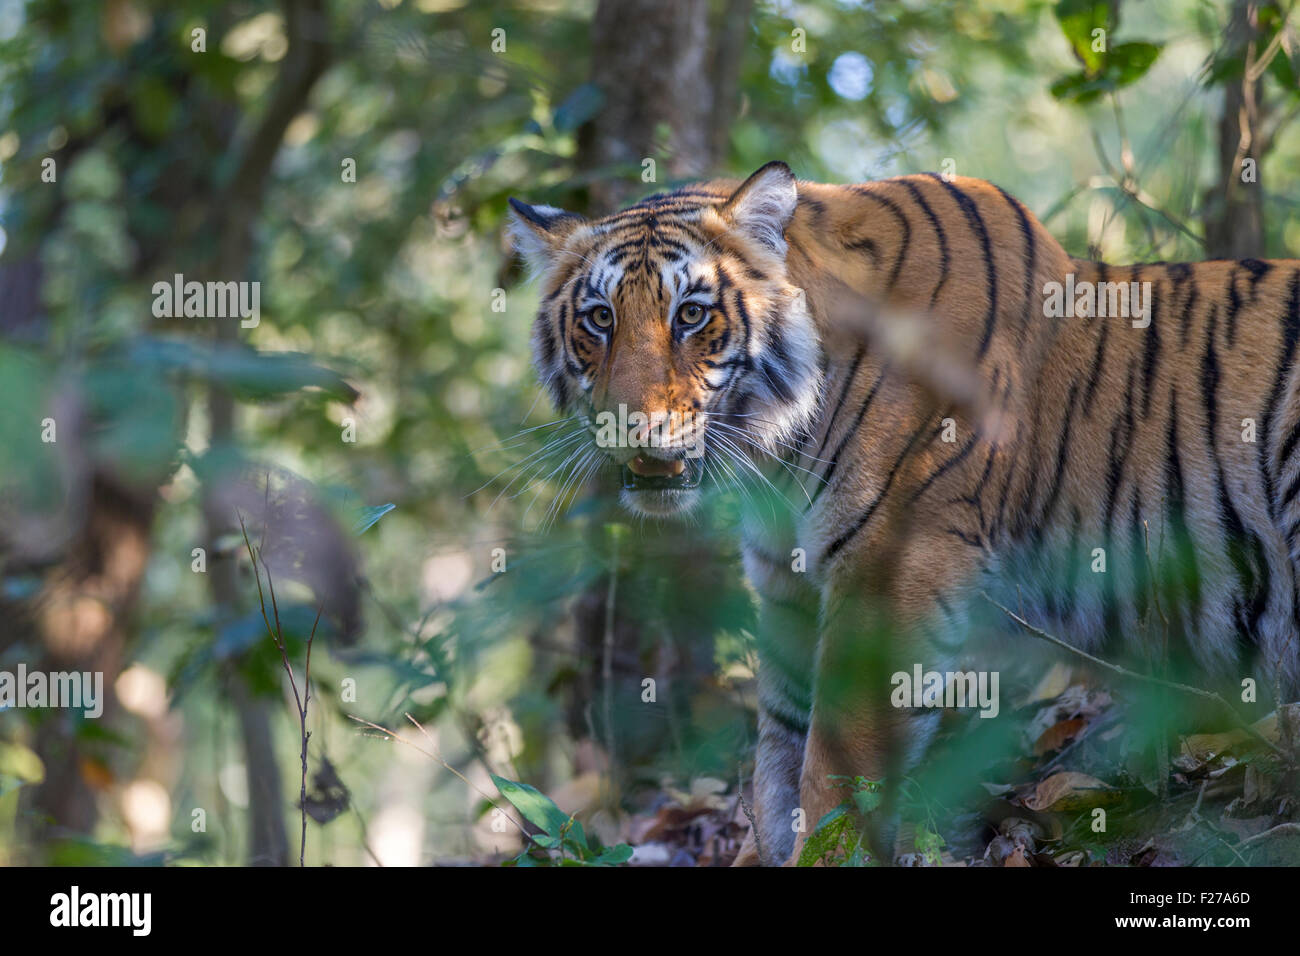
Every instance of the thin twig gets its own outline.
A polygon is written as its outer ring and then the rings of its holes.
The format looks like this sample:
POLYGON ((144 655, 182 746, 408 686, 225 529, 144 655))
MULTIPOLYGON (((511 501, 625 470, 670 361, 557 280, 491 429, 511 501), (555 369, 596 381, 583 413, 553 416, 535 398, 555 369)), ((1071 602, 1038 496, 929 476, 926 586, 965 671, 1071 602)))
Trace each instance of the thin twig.
MULTIPOLYGON (((382 726, 359 716, 348 714, 349 718, 382 734, 384 739, 390 739, 404 744, 432 759, 454 775, 490 803, 494 808, 501 810, 497 801, 445 760, 437 750, 432 738, 421 724, 407 712, 404 716, 428 739, 435 748, 432 752, 407 739, 401 735, 382 726)), ((532 839, 524 826, 502 810, 502 813, 518 828, 525 839, 532 839)))
POLYGON ((743 779, 738 767, 738 789, 737 794, 740 805, 751 826, 751 831, 755 844, 755 849, 761 866, 767 866, 767 859, 764 853, 759 831, 754 812, 744 797, 743 790, 743 779))
POLYGON ((261 556, 265 538, 265 525, 263 529, 263 544, 256 550, 252 547, 242 515, 237 511, 242 534, 255 576, 261 612, 267 631, 280 653, 282 664, 289 678, 299 719, 300 741, 300 842, 299 865, 305 867, 305 847, 307 824, 307 803, 308 745, 311 734, 307 727, 308 706, 310 697, 310 664, 312 647, 324 604, 319 605, 307 643, 303 691, 300 695, 286 647, 271 571, 261 556), (267 588, 271 596, 275 625, 273 629, 266 611, 265 598, 261 584, 259 562, 267 571, 267 588))

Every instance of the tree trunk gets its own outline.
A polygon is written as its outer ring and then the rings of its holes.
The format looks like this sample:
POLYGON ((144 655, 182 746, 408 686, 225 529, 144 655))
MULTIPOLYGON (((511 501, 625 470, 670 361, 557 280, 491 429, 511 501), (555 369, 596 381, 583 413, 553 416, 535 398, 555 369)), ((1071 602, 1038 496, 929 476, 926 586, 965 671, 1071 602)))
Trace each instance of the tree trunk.
POLYGON ((1258 0, 1238 0, 1233 8, 1227 35, 1228 48, 1234 57, 1241 57, 1245 63, 1241 80, 1230 80, 1225 84, 1223 111, 1218 124, 1218 182, 1209 198, 1205 220, 1207 254, 1210 258, 1237 259, 1263 256, 1265 243, 1262 196, 1262 78, 1253 78, 1249 71, 1258 53, 1258 0), (1253 181, 1242 181, 1245 160, 1254 161, 1253 181))
POLYGON ((578 165, 581 170, 600 174, 591 185, 591 210, 607 213, 645 189, 644 183, 676 178, 709 176, 726 148, 726 134, 735 111, 738 74, 753 0, 729 0, 716 30, 710 28, 708 0, 600 0, 591 29, 592 68, 590 80, 604 95, 603 109, 580 131, 578 165), (654 180, 648 177, 646 159, 655 161, 654 180))
MULTIPOLYGON (((114 688, 128 644, 130 614, 134 609, 148 559, 156 490, 147 484, 134 484, 92 460, 81 398, 65 388, 54 396, 59 408, 49 410, 57 418, 65 494, 56 513, 24 516, 21 522, 0 510, 0 573, 40 579, 39 591, 33 598, 12 600, 0 596, 0 650, 17 643, 39 651, 26 665, 33 671, 102 674, 103 710, 99 719, 111 725, 117 710, 114 688)), ((111 780, 113 769, 78 737, 78 720, 69 712, 53 712, 36 730, 36 749, 45 766, 45 780, 20 794, 22 840, 32 864, 46 863, 49 843, 61 836, 91 834, 97 820, 96 796, 91 782, 111 780)), ((38 252, 19 256, 15 250, 0 270, 0 340, 40 344, 47 338, 48 318, 40 302, 42 274, 38 252)), ((6 508, 22 506, 16 502, 6 502, 6 508)))

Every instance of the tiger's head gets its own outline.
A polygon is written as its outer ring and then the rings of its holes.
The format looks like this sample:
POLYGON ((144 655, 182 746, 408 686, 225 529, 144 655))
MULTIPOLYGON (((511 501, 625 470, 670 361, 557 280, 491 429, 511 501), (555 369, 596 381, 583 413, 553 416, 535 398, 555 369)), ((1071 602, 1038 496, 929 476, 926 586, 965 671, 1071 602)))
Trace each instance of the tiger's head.
POLYGON ((687 511, 699 502, 702 482, 745 471, 754 454, 780 454, 809 423, 818 401, 821 381, 819 337, 802 292, 787 275, 785 230, 797 206, 796 180, 783 162, 764 165, 738 187, 728 182, 706 183, 647 198, 609 217, 592 220, 548 206, 531 206, 511 198, 513 242, 541 282, 541 302, 532 333, 533 364, 559 410, 580 419, 595 445, 622 470, 622 502, 636 514, 669 515, 687 511))

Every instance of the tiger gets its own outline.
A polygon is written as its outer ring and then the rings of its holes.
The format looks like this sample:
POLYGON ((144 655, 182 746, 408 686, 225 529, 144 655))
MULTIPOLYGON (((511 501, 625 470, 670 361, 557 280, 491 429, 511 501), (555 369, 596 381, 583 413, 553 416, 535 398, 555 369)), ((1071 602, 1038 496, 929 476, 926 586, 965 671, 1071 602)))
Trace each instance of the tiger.
POLYGON ((983 179, 925 173, 847 185, 802 181, 777 160, 743 180, 718 179, 658 193, 599 219, 511 199, 508 232, 540 289, 530 345, 538 378, 558 409, 577 415, 621 479, 620 501, 634 515, 689 517, 712 486, 735 480, 792 494, 754 496, 738 522, 743 569, 759 603, 757 739, 753 779, 753 826, 735 864, 791 864, 799 858, 810 828, 790 820, 818 821, 843 801, 843 779, 888 780, 921 760, 938 727, 937 709, 899 706, 885 675, 920 664, 941 671, 960 659, 969 634, 994 619, 1015 630, 1014 616, 1097 656, 1126 653, 1148 663, 1179 649, 1199 672, 1294 690, 1300 673, 1294 640, 1300 621, 1300 260, 1253 260, 1118 266, 1072 257, 1020 200, 983 179), (926 356, 946 356, 968 375, 963 396, 914 373, 926 356), (872 309, 884 334, 865 334, 844 321, 844 301, 872 309), (598 442, 596 420, 620 424, 598 442))

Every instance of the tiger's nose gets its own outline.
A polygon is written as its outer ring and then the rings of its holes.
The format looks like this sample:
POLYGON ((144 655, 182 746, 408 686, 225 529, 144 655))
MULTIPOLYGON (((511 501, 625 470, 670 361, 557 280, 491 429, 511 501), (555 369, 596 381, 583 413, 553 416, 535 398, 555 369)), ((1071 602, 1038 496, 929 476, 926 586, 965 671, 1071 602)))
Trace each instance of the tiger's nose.
POLYGON ((669 420, 668 410, 660 409, 645 412, 644 421, 639 421, 629 427, 629 439, 642 445, 649 444, 651 435, 659 434, 660 427, 669 420))

